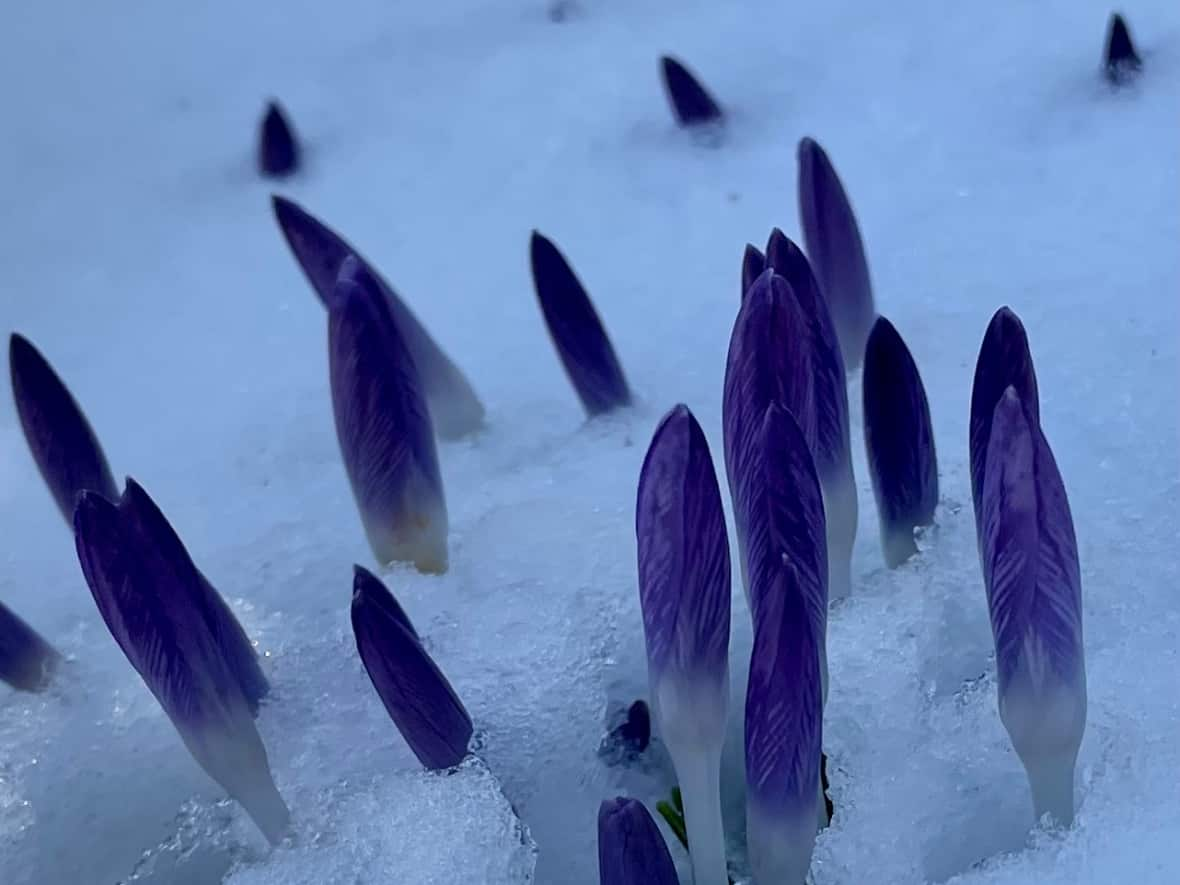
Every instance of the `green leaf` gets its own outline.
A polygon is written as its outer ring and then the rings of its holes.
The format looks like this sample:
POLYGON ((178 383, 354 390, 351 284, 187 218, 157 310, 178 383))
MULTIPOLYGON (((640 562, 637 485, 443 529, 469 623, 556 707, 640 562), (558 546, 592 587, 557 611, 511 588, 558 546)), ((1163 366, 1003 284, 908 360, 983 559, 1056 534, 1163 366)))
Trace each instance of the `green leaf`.
POLYGON ((665 820, 669 827, 683 845, 686 851, 688 851, 688 845, 685 825, 683 817, 671 804, 666 801, 661 800, 656 806, 657 810, 665 820))

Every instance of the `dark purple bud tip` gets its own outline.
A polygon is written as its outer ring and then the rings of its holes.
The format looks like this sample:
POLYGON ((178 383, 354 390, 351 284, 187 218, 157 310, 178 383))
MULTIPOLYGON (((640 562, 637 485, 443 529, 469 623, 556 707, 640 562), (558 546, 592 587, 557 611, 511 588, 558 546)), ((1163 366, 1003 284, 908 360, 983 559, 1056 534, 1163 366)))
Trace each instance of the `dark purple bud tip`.
POLYGON ((633 761, 646 750, 650 743, 651 735, 651 714, 647 703, 638 699, 626 709, 616 712, 608 724, 609 731, 600 744, 598 754, 608 766, 620 765, 633 761))
POLYGON ((408 616, 387 587, 371 572, 359 565, 354 565, 354 599, 360 596, 367 598, 372 604, 383 607, 387 615, 400 623, 416 639, 421 639, 408 616))
POLYGON ((804 137, 798 146, 798 197, 800 218, 807 254, 824 298, 828 303, 847 369, 852 371, 859 367, 868 333, 875 318, 874 299, 863 241, 855 215, 843 185, 824 149, 813 139, 804 137))
POLYGON ((1142 61, 1137 53, 1130 35, 1128 27, 1122 15, 1113 12, 1109 21, 1104 60, 1105 76, 1113 85, 1120 85, 1132 79, 1142 68, 1142 61))
POLYGON ((291 126, 282 108, 276 101, 272 100, 268 104, 260 125, 258 148, 258 168, 261 175, 268 177, 285 177, 297 172, 300 165, 300 148, 291 126))
POLYGON ((666 844, 654 820, 641 802, 634 799, 621 797, 604 801, 600 807, 598 817, 598 844, 600 885, 678 885, 676 870, 666 844))
POLYGON ((863 376, 864 425, 868 461, 879 513, 883 550, 888 567, 893 568, 918 551, 914 542, 914 528, 932 524, 938 500, 938 480, 937 461, 927 397, 916 364, 900 335, 887 319, 879 317, 867 342, 863 376))
POLYGON ((59 654, 27 624, 0 602, 0 679, 15 689, 28 692, 37 692, 46 688, 60 660, 59 654))
POLYGON ((567 374, 589 416, 594 416, 631 403, 631 394, 615 352, 586 291, 566 259, 553 243, 534 229, 530 243, 531 267, 536 295, 552 340, 567 374))
POLYGON ((64 519, 71 525, 77 496, 84 490, 94 491, 111 499, 118 498, 118 492, 106 458, 88 421, 67 388, 41 353, 24 337, 15 333, 10 336, 9 358, 11 382, 17 414, 34 460, 64 519))
POLYGON ((665 90, 679 124, 684 127, 722 122, 722 112, 718 104, 692 73, 679 61, 669 56, 662 56, 661 61, 662 78, 665 90))
POLYGON ((442 770, 458 764, 466 756, 473 731, 472 721, 451 686, 414 634, 394 611, 396 606, 387 590, 377 581, 354 582, 351 618, 359 655, 378 695, 409 747, 428 770, 442 770))
POLYGON ((742 287, 741 294, 743 298, 759 275, 766 269, 766 259, 762 252, 751 244, 747 244, 743 255, 742 270, 742 287))
POLYGON ((1039 403, 1036 376, 1025 329, 1019 317, 1007 306, 996 311, 989 323, 979 350, 972 387, 969 424, 969 459, 972 493, 978 535, 980 528, 982 490, 985 478, 987 451, 995 408, 1006 389, 1012 385, 1034 423, 1039 424, 1039 403))
POLYGON ((424 573, 444 573, 448 567, 448 520, 430 411, 424 398, 419 373, 377 280, 363 263, 351 256, 344 263, 329 313, 329 369, 334 415, 343 461, 371 549, 380 563, 409 562, 424 573))

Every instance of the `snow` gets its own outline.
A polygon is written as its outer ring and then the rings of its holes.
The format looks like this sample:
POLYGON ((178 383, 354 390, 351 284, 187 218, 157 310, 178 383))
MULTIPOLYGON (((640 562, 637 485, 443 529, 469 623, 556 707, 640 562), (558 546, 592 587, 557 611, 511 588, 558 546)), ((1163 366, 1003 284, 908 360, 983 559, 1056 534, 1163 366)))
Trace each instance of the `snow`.
MULTIPOLYGON (((1097 74, 1109 6, 1088 0, 955 6, 912 0, 887 5, 583 0, 564 23, 550 21, 543 1, 469 0, 448 4, 201 3, 178 7, 126 0, 93 12, 56 0, 11 9, 0 48, 0 82, 6 82, 0 250, 4 328, 25 333, 57 367, 91 419, 115 470, 143 482, 263 650, 276 693, 259 722, 279 788, 294 809, 298 839, 274 853, 198 769, 105 630, 80 575, 71 540, 34 468, 7 397, 0 398, 0 597, 70 657, 67 675, 44 697, 0 691, 0 848, 7 883, 144 882, 529 882, 533 839, 540 885, 595 883, 595 813, 602 798, 628 792, 653 805, 671 786, 657 746, 634 767, 606 767, 597 754, 609 708, 646 692, 632 522, 638 466, 661 413, 683 400, 702 422, 719 469, 721 380, 745 241, 762 244, 772 224, 797 237, 794 144, 814 135, 836 163, 861 221, 879 307, 905 336, 928 388, 944 497, 918 562, 884 570, 860 432, 860 379, 850 380, 860 515, 852 597, 831 612, 825 741, 837 817, 816 843, 814 885, 1174 883, 1180 876, 1178 637, 1176 530, 1180 144, 1180 7, 1141 0, 1123 8, 1146 65, 1138 84, 1114 94, 1097 74), (396 568, 383 574, 475 719, 482 760, 448 776, 422 774, 366 681, 347 623, 353 561, 372 566, 339 457, 328 400, 325 316, 269 216, 272 189, 301 201, 370 256, 471 380, 490 412, 485 433, 439 448, 451 520, 451 572, 438 578, 396 568), (1043 423, 1070 493, 1083 567, 1089 720, 1078 769, 1079 821, 1067 834, 1035 832, 1026 781, 996 714, 991 644, 970 510, 966 430, 971 369, 988 317, 1005 302, 1023 317, 1037 364, 1043 423), (619 415, 586 424, 546 335, 527 272, 530 229, 552 236, 588 287, 641 404, 619 415), (685 60, 733 115, 725 145, 709 150, 674 128, 656 73, 665 51, 685 60), (254 127, 270 94, 281 99, 309 149, 305 175, 275 186, 252 173, 254 127)), ((739 718, 750 626, 735 574, 732 715, 739 718)))

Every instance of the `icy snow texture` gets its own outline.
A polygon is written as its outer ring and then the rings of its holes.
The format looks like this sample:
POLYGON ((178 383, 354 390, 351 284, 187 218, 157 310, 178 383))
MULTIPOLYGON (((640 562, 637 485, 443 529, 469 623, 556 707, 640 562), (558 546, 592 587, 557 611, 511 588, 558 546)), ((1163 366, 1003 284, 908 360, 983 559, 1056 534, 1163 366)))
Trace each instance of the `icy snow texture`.
MULTIPOLYGON (((199 564, 258 641, 276 692, 259 719, 277 781, 305 840, 333 833, 325 852, 345 852, 376 797, 397 795, 418 769, 366 680, 347 629, 352 562, 371 565, 335 443, 327 384, 325 317, 269 217, 271 186, 253 174, 255 124, 268 95, 282 100, 307 147, 306 172, 281 189, 336 223, 376 263, 477 386, 490 414, 485 434, 439 448, 451 517, 452 572, 438 579, 394 570, 387 579, 482 732, 482 755, 537 840, 539 885, 592 885, 598 803, 625 791, 653 803, 669 786, 660 768, 605 769, 595 754, 608 705, 646 691, 632 529, 635 483, 651 430, 673 402, 687 402, 718 452, 721 382, 742 248, 778 225, 796 239, 794 144, 811 133, 830 150, 857 209, 879 305, 905 331, 929 393, 945 497, 918 559, 892 574, 881 568, 854 377, 849 388, 861 508, 852 599, 829 617, 831 688, 824 730, 837 817, 815 847, 815 885, 954 883, 958 885, 1166 885, 1180 880, 1175 841, 1180 813, 1177 401, 1178 384, 1180 7, 1171 0, 1140 0, 1124 9, 1144 59, 1143 77, 1116 94, 1099 73, 1108 3, 1080 0, 945 7, 926 0, 803 4, 585 0, 577 17, 554 25, 541 1, 463 0, 450 4, 268 2, 90 6, 46 0, 6 11, 0 67, 8 126, 0 143, 0 317, 43 349, 86 411, 118 477, 131 472, 150 489, 199 564), (996 714, 990 635, 970 513, 966 428, 972 363, 989 316, 1005 302, 1026 322, 1042 390, 1042 417, 1071 497, 1083 571, 1090 717, 1079 765, 1077 830, 1024 847, 1032 821, 1026 783, 996 714), (574 253, 641 405, 587 425, 547 339, 528 276, 528 232, 536 226, 574 253), (702 149, 674 125, 661 92, 656 59, 667 51, 685 58, 732 113, 722 149, 702 149)), ((283 851, 269 859, 246 822, 201 774, 102 626, 73 557, 72 544, 25 448, 7 395, 0 399, 0 597, 73 661, 60 688, 35 699, 0 690, 0 847, 6 885, 117 880, 177 831, 204 847, 180 865, 240 860, 244 875, 291 869, 283 851)), ((736 593, 732 672, 743 672, 749 619, 736 593)))

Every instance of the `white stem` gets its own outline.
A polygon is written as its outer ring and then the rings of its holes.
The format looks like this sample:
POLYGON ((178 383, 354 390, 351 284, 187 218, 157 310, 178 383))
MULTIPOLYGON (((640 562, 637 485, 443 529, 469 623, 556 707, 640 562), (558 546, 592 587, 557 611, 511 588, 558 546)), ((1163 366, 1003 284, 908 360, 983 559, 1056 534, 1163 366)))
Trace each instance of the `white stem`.
POLYGON ((1075 754, 1060 754, 1051 756, 1041 756, 1022 759, 1030 784, 1035 814, 1038 821, 1047 813, 1055 824, 1066 827, 1072 826, 1074 818, 1074 778, 1075 754))
POLYGON ((721 812, 720 789, 720 748, 696 748, 692 751, 683 750, 673 756, 684 807, 686 832, 695 885, 728 885, 728 876, 724 830, 721 812))
POLYGON ((816 836, 816 815, 807 802, 790 812, 766 810, 748 799, 747 814, 747 846, 754 882, 758 885, 804 885, 811 862, 816 836))
POLYGON ((828 560, 829 599, 843 599, 851 593, 851 560, 857 527, 858 513, 857 492, 850 462, 845 467, 821 478, 824 503, 828 560))

